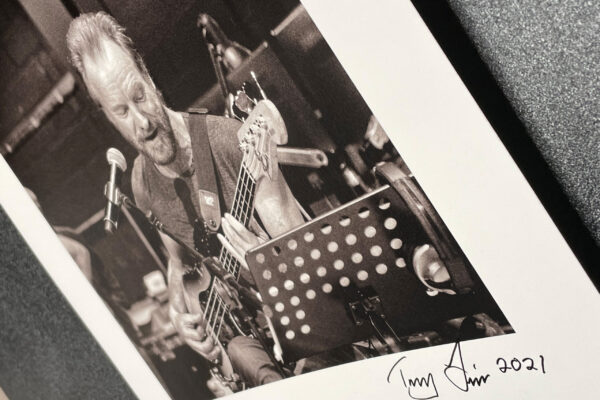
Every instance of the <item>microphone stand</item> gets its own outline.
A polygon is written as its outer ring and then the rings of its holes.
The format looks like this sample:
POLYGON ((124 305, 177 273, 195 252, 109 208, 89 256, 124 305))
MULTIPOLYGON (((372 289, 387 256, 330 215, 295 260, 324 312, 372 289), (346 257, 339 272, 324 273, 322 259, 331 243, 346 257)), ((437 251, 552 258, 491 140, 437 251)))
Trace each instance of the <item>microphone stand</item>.
POLYGON ((233 101, 225 75, 222 64, 222 55, 218 54, 215 46, 207 40, 206 34, 206 30, 202 29, 203 37, 208 50, 212 65, 215 72, 220 89, 225 101, 225 116, 229 117, 233 117, 233 101))
POLYGON ((264 330, 257 324, 248 309, 251 307, 255 309, 262 309, 263 303, 258 299, 254 293, 244 286, 240 285, 233 275, 222 267, 217 259, 209 257, 205 257, 200 253, 186 244, 166 228, 151 211, 144 213, 129 197, 124 194, 117 188, 115 191, 115 196, 117 200, 117 204, 138 210, 143 213, 151 225, 156 229, 169 237, 182 247, 223 284, 230 301, 226 299, 226 304, 237 311, 241 316, 243 321, 247 323, 252 333, 259 342, 271 360, 274 366, 283 377, 290 376, 283 369, 272 353, 268 348, 265 338, 264 330))
POLYGON ((219 43, 219 39, 212 38, 212 41, 208 39, 209 34, 207 24, 211 24, 212 18, 206 14, 201 14, 198 16, 197 27, 201 28, 202 36, 208 51, 215 74, 225 102, 225 108, 224 115, 227 117, 233 117, 234 115, 233 108, 234 100, 227 81, 225 71, 226 66, 224 63, 224 51, 227 51, 223 47, 226 43, 219 43), (216 43, 212 42, 216 40, 216 43))

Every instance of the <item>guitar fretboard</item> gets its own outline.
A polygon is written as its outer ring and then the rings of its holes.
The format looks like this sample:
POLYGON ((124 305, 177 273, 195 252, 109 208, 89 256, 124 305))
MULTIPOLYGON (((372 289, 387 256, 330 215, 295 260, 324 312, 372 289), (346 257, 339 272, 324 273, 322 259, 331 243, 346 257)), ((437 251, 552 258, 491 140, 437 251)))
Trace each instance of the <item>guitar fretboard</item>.
MULTIPOLYGON (((245 156, 239 173, 234 197, 230 214, 239 221, 246 227, 248 227, 253 210, 254 196, 256 184, 255 180, 247 170, 245 166, 245 156)), ((217 341, 220 334, 224 318, 228 310, 226 305, 218 293, 213 282, 205 309, 206 320, 210 331, 212 331, 217 341)), ((238 280, 241 265, 229 251, 222 247, 219 258, 221 265, 238 280)))

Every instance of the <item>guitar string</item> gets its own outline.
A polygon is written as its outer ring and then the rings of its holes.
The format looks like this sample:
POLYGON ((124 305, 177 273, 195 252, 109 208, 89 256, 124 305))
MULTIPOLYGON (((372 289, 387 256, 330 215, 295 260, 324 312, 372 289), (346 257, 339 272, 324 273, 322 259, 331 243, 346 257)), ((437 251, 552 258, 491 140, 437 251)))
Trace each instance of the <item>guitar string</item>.
MULTIPOLYGON (((242 222, 246 227, 249 221, 244 218, 240 218, 244 213, 248 215, 247 211, 251 203, 251 199, 254 194, 254 181, 252 177, 243 166, 244 177, 243 182, 245 189, 240 192, 243 196, 243 200, 241 204, 246 206, 233 207, 232 214, 238 219, 242 219, 242 222)), ((240 266, 239 262, 228 252, 226 252, 228 260, 227 270, 234 275, 236 280, 238 279, 240 266)), ((223 304, 224 308, 219 307, 217 314, 219 321, 217 331, 217 338, 220 334, 220 332, 223 325, 223 320, 228 308, 223 304)), ((236 205, 241 203, 235 203, 236 205)))
MULTIPOLYGON (((239 220, 246 226, 248 221, 242 216, 247 213, 247 209, 251 203, 251 199, 254 193, 254 183, 250 174, 246 171, 246 175, 243 180, 245 188, 246 189, 240 192, 244 197, 241 203, 237 203, 243 205, 232 210, 232 215, 239 220)), ((227 263, 226 267, 228 271, 238 279, 239 275, 240 263, 227 251, 226 258, 227 263)), ((220 333, 223 324, 223 320, 226 313, 228 311, 226 305, 223 309, 219 309, 217 315, 219 322, 217 330, 217 337, 220 333)))
MULTIPOLYGON (((206 305, 206 310, 208 310, 207 325, 213 327, 218 317, 213 320, 213 316, 217 316, 215 305, 218 301, 221 304, 222 300, 218 294, 213 283, 210 290, 209 294, 209 298, 206 305)), ((236 185, 236 189, 234 197, 234 210, 238 202, 238 196, 241 192, 240 186, 242 186, 244 178, 243 177, 244 173, 243 166, 239 173, 238 178, 236 185)), ((220 253, 219 260, 224 263, 228 260, 224 260, 223 246, 220 253)))
MULTIPOLYGON (((242 164, 234 198, 234 206, 232 210, 232 215, 246 226, 248 221, 246 220, 254 192, 254 180, 247 170, 242 164), (243 200, 238 200, 241 195, 243 200)), ((207 308, 211 307, 208 320, 208 324, 211 328, 213 334, 218 338, 220 334, 224 317, 227 311, 227 306, 212 285, 209 297, 209 303, 213 304, 207 304, 207 308), (213 303, 218 303, 216 310, 213 303), (216 300, 210 301, 211 297, 216 300)), ((240 267, 239 263, 223 246, 221 250, 220 260, 225 269, 237 279, 240 267)))
MULTIPOLYGON (((228 270, 234 275, 236 280, 239 279, 239 273, 241 266, 239 262, 229 253, 227 253, 229 261, 228 270)), ((249 190, 243 193, 248 194, 249 199, 245 202, 247 206, 242 208, 241 207, 242 213, 248 213, 245 211, 250 206, 251 202, 251 198, 253 195, 254 182, 251 182, 251 185, 249 185, 249 190)), ((219 310, 221 315, 217 332, 217 336, 220 335, 220 332, 223 325, 223 320, 225 315, 228 310, 225 307, 223 310, 219 310)), ((242 219, 243 224, 247 226, 248 220, 247 219, 242 219)), ((238 215, 240 216, 237 216, 238 218, 242 215, 238 215)))
MULTIPOLYGON (((218 316, 221 308, 223 306, 222 301, 215 288, 214 283, 211 287, 211 295, 209 295, 209 301, 207 304, 207 309, 209 310, 209 314, 207 320, 208 323, 212 328, 216 322, 219 318, 218 316), (216 303, 219 302, 219 309, 215 308, 214 303, 216 303), (213 321, 213 316, 215 317, 213 321)), ((244 184, 244 176, 245 176, 242 165, 238 178, 234 197, 233 210, 231 211, 235 211, 236 207, 239 203, 238 202, 239 194, 242 193, 241 188, 244 184)), ((229 261, 226 256, 224 252, 224 247, 222 247, 220 252, 219 261, 229 270, 227 265, 229 261)))
MULTIPOLYGON (((236 195, 237 201, 234 201, 234 205, 240 205, 240 207, 234 207, 232 211, 232 215, 246 223, 245 219, 248 215, 249 206, 253 194, 253 190, 249 192, 248 190, 254 183, 252 178, 242 164, 241 175, 236 186, 236 195), (238 193, 243 196, 240 203, 238 193), (241 185, 245 190, 239 190, 241 185), (248 182, 252 183, 249 186, 248 182)), ((212 285, 207 306, 210 310, 208 321, 209 325, 213 328, 215 320, 220 320, 217 330, 217 336, 219 336, 223 318, 227 308, 218 294, 212 285), (213 312, 215 309, 213 303, 219 302, 216 314, 213 312), (213 316, 216 317, 213 323, 213 316), (211 298, 216 300, 211 302, 211 298)), ((239 263, 232 261, 230 253, 226 253, 223 259, 223 251, 220 258, 226 269, 237 277, 239 269, 239 263)))
MULTIPOLYGON (((237 207, 232 208, 232 214, 235 218, 240 219, 240 215, 243 214, 244 206, 248 204, 245 198, 248 194, 248 175, 244 174, 244 179, 242 179, 242 183, 245 190, 240 191, 243 197, 243 201, 234 202, 237 207)), ((239 269, 239 264, 225 248, 221 248, 224 255, 222 259, 223 265, 226 270, 237 278, 239 269)), ((222 329, 224 316, 225 316, 228 310, 226 304, 220 303, 215 316, 215 322, 218 321, 216 325, 216 336, 219 337, 222 329)), ((246 222, 242 220, 241 222, 246 222)))

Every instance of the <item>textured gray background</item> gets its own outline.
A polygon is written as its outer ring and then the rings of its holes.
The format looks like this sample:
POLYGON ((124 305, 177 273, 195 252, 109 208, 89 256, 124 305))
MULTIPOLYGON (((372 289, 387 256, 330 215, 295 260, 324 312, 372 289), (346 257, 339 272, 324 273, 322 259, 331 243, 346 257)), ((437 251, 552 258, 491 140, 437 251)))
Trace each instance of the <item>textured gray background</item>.
POLYGON ((135 399, 134 395, 48 276, 10 221, 2 208, 0 208, 0 258, 1 262, 0 273, 0 385, 10 400, 19 399, 135 399))
POLYGON ((600 244, 600 2, 576 0, 532 1, 476 1, 450 0, 450 4, 508 99, 570 199, 573 205, 595 238, 600 244))
MULTIPOLYGON (((449 0, 450 4, 502 91, 491 101, 482 91, 488 87, 476 79, 470 79, 468 67, 456 67, 476 98, 490 110, 506 108, 505 104, 497 100, 502 94, 509 100, 521 124, 504 122, 508 113, 489 111, 493 125, 505 131, 503 140, 526 174, 530 170, 541 169, 539 162, 528 165, 527 159, 537 157, 518 150, 531 140, 566 194, 565 201, 572 203, 577 214, 563 204, 548 200, 546 204, 554 217, 570 235, 572 246, 577 247, 578 241, 589 244, 579 248, 580 259, 594 260, 581 252, 597 250, 593 239, 600 241, 599 81, 600 51, 600 1, 477 1, 449 0), (577 215, 586 224, 580 225, 577 215)), ((0 210, 0 357, 0 385, 11 399, 134 398, 133 394, 46 275, 4 213, 0 210)), ((527 176, 534 187, 537 179, 542 180, 537 192, 548 197, 562 197, 553 189, 545 191, 544 187, 552 184, 552 176, 542 171, 527 176)))

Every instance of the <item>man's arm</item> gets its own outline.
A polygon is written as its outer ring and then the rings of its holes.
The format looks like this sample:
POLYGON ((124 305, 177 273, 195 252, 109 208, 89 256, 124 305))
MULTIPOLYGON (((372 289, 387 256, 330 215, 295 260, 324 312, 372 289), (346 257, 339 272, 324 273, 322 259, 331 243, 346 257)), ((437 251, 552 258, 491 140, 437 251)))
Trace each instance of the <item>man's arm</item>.
MULTIPOLYGON (((277 178, 272 181, 266 178, 260 180, 257 190, 255 200, 255 208, 268 234, 272 237, 282 234, 303 223, 304 221, 295 199, 281 172, 277 171, 277 178)), ((227 249, 244 267, 248 268, 245 259, 245 253, 261 243, 260 239, 229 214, 225 214, 222 225, 226 239, 219 235, 220 241, 227 249)))
MULTIPOLYGON (((295 200, 279 168, 276 153, 271 156, 270 161, 273 165, 274 176, 272 182, 266 175, 259 180, 255 197, 255 208, 269 236, 273 237, 285 232, 304 222, 295 200)), ((234 182, 238 175, 244 154, 239 150, 239 130, 242 125, 238 120, 216 117, 207 117, 207 121, 213 154, 226 172, 234 182), (212 132, 219 132, 219 134, 210 134, 212 132)), ((225 230, 229 224, 223 219, 225 235, 229 236, 225 230)), ((248 247, 243 246, 240 250, 244 252, 254 246, 248 247)), ((236 186, 232 181, 231 185, 236 186)))
MULTIPOLYGON (((185 252, 183 248, 167 235, 159 232, 162 241, 168 252, 169 258, 167 275, 169 298, 169 316, 177 331, 184 341, 194 350, 204 357, 210 360, 216 359, 219 354, 219 348, 214 346, 212 339, 206 333, 204 327, 205 323, 203 313, 192 314, 186 304, 184 290, 183 278, 188 265, 193 262, 185 252)), ((147 195, 143 175, 143 157, 140 155, 135 159, 131 177, 132 189, 136 203, 143 210, 149 210, 151 202, 147 195)))
POLYGON ((276 178, 272 181, 267 178, 263 178, 259 183, 256 194, 255 201, 255 208, 269 236, 274 237, 284 233, 299 225, 301 225, 304 221, 295 199, 281 171, 277 171, 276 178))

